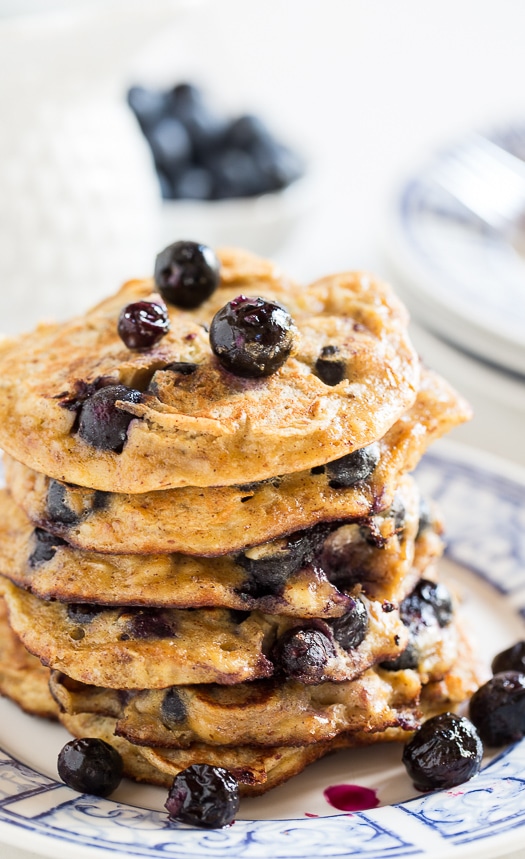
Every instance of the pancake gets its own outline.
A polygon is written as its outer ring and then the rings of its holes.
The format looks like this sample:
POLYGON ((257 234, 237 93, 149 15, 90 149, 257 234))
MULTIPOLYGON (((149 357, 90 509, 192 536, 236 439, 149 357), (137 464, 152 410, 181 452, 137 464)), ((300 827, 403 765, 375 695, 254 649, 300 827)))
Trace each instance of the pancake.
POLYGON ((138 494, 107 493, 55 481, 6 456, 4 460, 7 485, 15 500, 24 510, 33 523, 79 548, 110 553, 117 551, 154 554, 163 552, 213 556, 238 551, 323 522, 366 517, 385 509, 391 504, 401 475, 414 467, 430 443, 470 416, 469 409, 464 402, 442 378, 428 370, 423 370, 416 402, 394 425, 379 442, 380 456, 378 465, 367 479, 349 487, 331 487, 330 475, 321 468, 280 476, 268 481, 239 486, 202 488, 192 487, 138 494))
POLYGON ((49 670, 44 667, 36 657, 30 654, 10 628, 8 623, 6 606, 4 600, 0 597, 0 694, 12 700, 27 713, 45 718, 57 719, 58 707, 49 690, 49 670))
MULTIPOLYGON (((439 712, 456 709, 485 679, 485 671, 480 669, 461 630, 459 657, 440 683, 433 684, 428 703, 426 687, 422 688, 420 704, 404 713, 397 726, 374 731, 345 731, 331 738, 300 746, 236 746, 212 745, 199 742, 182 749, 137 745, 115 734, 118 722, 118 716, 86 712, 60 712, 59 719, 74 736, 99 736, 117 748, 123 757, 125 773, 136 780, 170 787, 175 775, 183 769, 195 763, 206 763, 227 768, 238 779, 241 796, 260 795, 293 777, 314 761, 338 749, 356 747, 385 742, 405 742, 409 740, 415 728, 427 718, 439 712)), ((399 675, 414 675, 412 671, 402 671, 399 675)))
POLYGON ((134 493, 187 486, 237 485, 305 470, 328 462, 378 441, 415 401, 419 383, 419 362, 407 335, 407 313, 389 287, 368 274, 351 272, 334 275, 303 288, 290 283, 265 262, 246 253, 229 250, 221 254, 221 281, 215 293, 196 310, 184 311, 169 307, 171 330, 158 344, 145 351, 130 351, 120 339, 116 329, 120 311, 129 303, 152 298, 153 281, 130 281, 117 293, 81 317, 58 325, 41 325, 34 332, 0 344, 0 446, 20 462, 55 479, 104 491, 134 493), (211 351, 207 329, 216 311, 241 293, 277 299, 291 312, 297 331, 293 353, 279 370, 266 378, 244 379, 223 369, 211 351), (99 449, 81 438, 77 431, 78 413, 96 392, 109 383, 125 385, 141 393, 134 402, 119 400, 117 408, 132 416, 121 451, 99 449), (325 384, 316 372, 320 356, 325 349, 336 350, 345 376, 337 385, 325 384), (175 363, 196 365, 189 374, 169 366, 175 363))
POLYGON ((150 555, 102 554, 75 549, 45 532, 35 530, 25 515, 13 502, 5 490, 0 490, 0 569, 7 578, 43 599, 108 605, 163 606, 183 608, 222 607, 304 617, 335 617, 343 614, 350 605, 348 594, 358 583, 365 593, 377 600, 387 599, 397 601, 409 593, 420 574, 415 566, 424 567, 442 549, 439 520, 425 529, 419 529, 420 498, 415 481, 407 475, 399 484, 394 507, 382 514, 338 527, 319 526, 235 555, 206 558, 182 555, 150 555))
POLYGON ((91 713, 117 718, 115 733, 135 744, 168 748, 187 748, 195 743, 233 747, 244 746, 307 745, 332 738, 345 731, 377 731, 402 724, 407 729, 414 724, 421 691, 421 683, 416 670, 389 672, 370 668, 355 680, 339 684, 327 683, 311 686, 291 681, 257 681, 226 687, 212 684, 172 687, 167 690, 144 690, 133 694, 81 684, 58 672, 51 672, 51 691, 61 710, 70 714, 91 713))
POLYGON ((108 608, 41 600, 4 579, 0 585, 8 606, 10 625, 30 652, 38 656, 43 663, 85 683, 116 688, 163 688, 173 685, 199 683, 231 684, 271 676, 276 670, 267 653, 288 641, 291 630, 313 640, 311 645, 315 658, 296 679, 309 683, 331 680, 337 682, 352 679, 378 661, 394 659, 402 653, 408 642, 407 629, 393 604, 368 600, 363 594, 358 601, 366 616, 366 630, 358 646, 345 649, 338 641, 341 619, 331 621, 307 620, 250 612, 233 612, 226 609, 108 608))

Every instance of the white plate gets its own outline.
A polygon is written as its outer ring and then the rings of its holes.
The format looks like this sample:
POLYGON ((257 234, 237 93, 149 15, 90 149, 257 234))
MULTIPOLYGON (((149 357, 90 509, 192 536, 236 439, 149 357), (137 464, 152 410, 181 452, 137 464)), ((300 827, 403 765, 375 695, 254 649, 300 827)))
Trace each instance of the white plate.
MULTIPOLYGON (((487 760, 479 776, 457 789, 423 795, 415 792, 400 762, 401 750, 398 745, 338 753, 309 767, 305 773, 262 798, 243 801, 237 822, 225 830, 196 830, 170 823, 162 809, 166 791, 124 782, 111 800, 77 794, 56 780, 56 755, 68 737, 62 728, 21 714, 9 701, 0 701, 0 840, 55 857, 148 857, 152 859, 217 859, 227 857, 293 859, 358 856, 368 859, 402 859, 414 855, 428 859, 447 859, 495 857, 522 845, 525 834, 525 741, 505 749, 492 760, 487 760), (329 784, 350 783, 375 788, 382 805, 374 810, 341 815, 324 800, 323 791, 329 784)), ((506 466, 461 446, 437 445, 419 468, 420 485, 439 501, 447 521, 448 551, 443 565, 444 575, 453 577, 465 596, 465 608, 478 634, 480 648, 487 659, 523 636, 523 615, 525 611, 525 476, 514 466, 506 466)))
MULTIPOLYGON (((460 139, 456 144, 438 153, 408 179, 395 199, 392 214, 386 228, 386 244, 389 257, 401 276, 400 291, 417 318, 421 319, 430 329, 483 359, 525 376, 525 263, 503 235, 488 227, 436 183, 434 174, 462 143, 460 139)), ((486 135, 514 154, 525 159, 525 124, 497 130, 486 135)))

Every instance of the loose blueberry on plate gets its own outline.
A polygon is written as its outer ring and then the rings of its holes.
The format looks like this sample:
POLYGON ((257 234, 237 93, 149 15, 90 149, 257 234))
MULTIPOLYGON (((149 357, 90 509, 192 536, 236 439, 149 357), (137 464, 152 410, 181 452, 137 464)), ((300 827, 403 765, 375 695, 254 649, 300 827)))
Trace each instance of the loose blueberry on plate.
POLYGON ((127 431, 133 416, 115 406, 118 401, 138 403, 142 394, 137 390, 129 388, 123 385, 110 385, 100 389, 90 397, 83 402, 79 413, 78 434, 81 439, 97 449, 121 452, 127 438, 127 431))
POLYGON ((163 304, 155 302, 139 301, 127 305, 120 313, 117 329, 120 337, 127 347, 134 350, 148 349, 161 340, 168 333, 170 326, 170 322, 167 310, 163 304))
POLYGON ((497 674, 475 692, 471 699, 469 707, 469 715, 471 720, 475 725, 484 743, 490 746, 500 746, 521 739, 525 734, 525 674, 515 671, 507 671, 497 674))
POLYGON ((330 479, 328 484, 333 488, 344 488, 352 486, 359 482, 366 480, 373 472, 379 463, 380 455, 380 445, 376 442, 368 446, 357 450, 338 459, 326 464, 326 471, 330 479))
POLYGON ((165 300, 171 304, 184 309, 193 309, 201 305, 206 299, 210 297, 217 287, 220 275, 220 264, 213 250, 206 245, 191 241, 178 241, 164 249, 156 258, 154 277, 157 288, 165 300))
POLYGON ((238 376, 254 378, 268 376, 274 373, 284 364, 291 352, 294 340, 294 329, 291 317, 286 309, 277 302, 258 297, 252 298, 241 295, 228 303, 215 314, 210 329, 210 342, 213 351, 225 369, 238 376))
POLYGON ((404 748, 402 759, 408 774, 418 790, 425 791, 452 788, 470 779, 479 772, 483 753, 482 743, 474 725, 467 719, 452 713, 444 713, 427 720, 417 731, 404 748))
POLYGON ((516 671, 525 673, 525 641, 520 641, 511 647, 501 652, 494 657, 491 667, 494 675, 505 671, 516 671))
POLYGON ((175 777, 166 801, 165 806, 171 819, 187 824, 207 828, 219 828, 232 824, 239 807, 239 791, 238 782, 228 770, 206 764, 195 764, 183 770, 175 777))
POLYGON ((121 756, 116 749, 101 739, 95 738, 83 738, 73 740, 67 743, 59 753, 57 767, 59 775, 66 785, 81 793, 88 793, 107 798, 118 786, 123 776, 123 764, 121 756))

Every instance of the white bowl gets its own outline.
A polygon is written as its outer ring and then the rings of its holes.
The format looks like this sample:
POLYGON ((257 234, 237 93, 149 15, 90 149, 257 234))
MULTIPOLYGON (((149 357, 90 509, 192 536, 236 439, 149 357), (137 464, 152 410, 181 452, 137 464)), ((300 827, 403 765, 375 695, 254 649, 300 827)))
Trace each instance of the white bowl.
POLYGON ((305 176, 295 181, 284 190, 254 197, 207 201, 183 200, 166 200, 162 204, 160 248, 180 239, 200 241, 213 247, 228 246, 241 247, 264 256, 271 256, 283 247, 312 208, 315 196, 312 178, 305 176))

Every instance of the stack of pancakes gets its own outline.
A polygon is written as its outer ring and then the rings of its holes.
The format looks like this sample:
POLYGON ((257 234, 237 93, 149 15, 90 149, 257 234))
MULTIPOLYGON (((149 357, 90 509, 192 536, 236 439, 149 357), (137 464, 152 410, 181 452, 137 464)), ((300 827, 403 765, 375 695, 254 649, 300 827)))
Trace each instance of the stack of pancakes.
POLYGON ((458 619, 456 600, 437 580, 436 562, 442 551, 440 519, 423 503, 411 472, 430 443, 469 416, 469 408, 441 377, 421 367, 407 336, 407 315, 388 286, 363 273, 343 273, 302 288, 279 273, 272 264, 239 250, 220 251, 221 280, 214 294, 193 311, 169 307, 171 331, 150 350, 132 351, 118 338, 117 319, 128 303, 159 298, 151 281, 133 281, 82 317, 63 324, 45 326, 0 346, 0 432, 7 486, 0 494, 0 589, 8 612, 0 617, 0 690, 30 712, 57 716, 73 735, 102 737, 120 750, 128 776, 167 786, 180 770, 196 762, 224 766, 238 778, 242 794, 263 794, 332 749, 404 737, 428 714, 453 707, 475 689, 480 679, 458 619), (295 348, 283 367, 268 377, 247 380, 224 370, 211 351, 208 332, 214 313, 239 294, 275 299, 289 309, 296 327, 295 348), (77 423, 85 403, 101 388, 118 383, 141 393, 116 405, 129 419, 120 450, 101 449, 80 437, 77 423))

